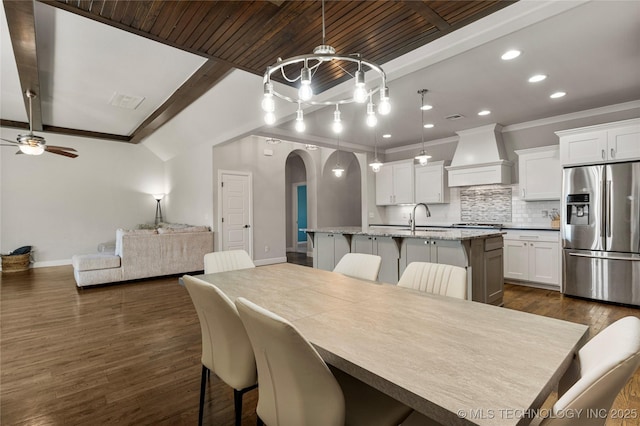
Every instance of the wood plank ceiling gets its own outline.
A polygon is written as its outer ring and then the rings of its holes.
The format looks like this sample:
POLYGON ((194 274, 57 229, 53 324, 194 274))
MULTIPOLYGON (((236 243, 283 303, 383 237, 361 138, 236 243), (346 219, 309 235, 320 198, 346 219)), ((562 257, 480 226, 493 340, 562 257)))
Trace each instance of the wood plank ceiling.
MULTIPOLYGON (((279 57, 284 58, 311 53, 316 46, 323 44, 321 1, 175 1, 153 0, 149 1, 127 0, 38 0, 44 3, 204 57, 210 60, 156 112, 130 135, 125 135, 130 142, 138 142, 158 128, 220 80, 234 67, 259 75, 279 57)), ((381 64, 400 56, 513 3, 499 0, 471 1, 402 0, 396 1, 341 1, 325 0, 326 43, 335 47, 338 54, 358 53, 368 60, 381 64)), ((348 74, 337 65, 316 73, 313 78, 316 93, 326 90, 349 78, 348 74)), ((290 69, 287 74, 295 78, 299 70, 290 69)), ((19 66, 19 73, 26 71, 19 66)))

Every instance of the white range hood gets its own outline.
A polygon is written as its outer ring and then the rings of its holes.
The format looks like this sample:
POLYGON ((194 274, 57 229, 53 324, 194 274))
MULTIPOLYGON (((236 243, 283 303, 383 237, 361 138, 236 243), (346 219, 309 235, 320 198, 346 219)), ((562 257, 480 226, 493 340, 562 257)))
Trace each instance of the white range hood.
POLYGON ((453 159, 450 166, 446 167, 448 171, 448 182, 450 187, 470 186, 492 184, 510 184, 512 163, 507 159, 501 132, 503 126, 494 124, 457 132, 459 139, 453 159))

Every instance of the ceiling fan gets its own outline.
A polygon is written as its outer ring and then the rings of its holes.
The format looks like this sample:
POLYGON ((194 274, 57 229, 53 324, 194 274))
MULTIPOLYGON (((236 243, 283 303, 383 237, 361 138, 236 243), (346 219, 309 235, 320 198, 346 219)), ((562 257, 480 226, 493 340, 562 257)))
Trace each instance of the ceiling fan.
POLYGON ((36 95, 33 91, 28 91, 24 94, 29 98, 29 133, 25 135, 17 135, 17 141, 18 142, 0 138, 0 140, 10 143, 12 145, 4 144, 0 144, 3 146, 17 147, 20 149, 15 154, 40 155, 45 152, 61 155, 72 158, 77 158, 79 154, 75 154, 76 150, 72 148, 66 147, 47 145, 46 144, 45 138, 33 134, 32 125, 32 100, 36 95))

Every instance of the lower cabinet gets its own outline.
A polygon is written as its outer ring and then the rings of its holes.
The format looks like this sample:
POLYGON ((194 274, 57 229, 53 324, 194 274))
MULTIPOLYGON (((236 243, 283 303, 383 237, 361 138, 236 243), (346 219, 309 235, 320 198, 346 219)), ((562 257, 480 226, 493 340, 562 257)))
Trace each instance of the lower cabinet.
POLYGON ((540 284, 560 288, 560 269, 561 265, 559 235, 558 231, 508 231, 504 238, 505 257, 504 268, 504 278, 540 284))
POLYGON ((386 237, 362 235, 353 235, 351 243, 351 252, 357 253, 372 254, 381 256, 382 262, 378 278, 378 281, 393 284, 398 282, 399 277, 398 262, 399 264, 400 251, 396 242, 392 237, 386 237))
POLYGON ((403 242, 399 272, 400 277, 408 264, 412 262, 425 262, 449 264, 462 267, 467 267, 467 259, 463 245, 460 241, 444 240, 433 240, 413 238, 406 238, 403 242))
POLYGON ((336 265, 344 255, 350 252, 350 247, 348 239, 343 234, 327 233, 316 233, 314 239, 314 267, 325 270, 332 271, 336 265))

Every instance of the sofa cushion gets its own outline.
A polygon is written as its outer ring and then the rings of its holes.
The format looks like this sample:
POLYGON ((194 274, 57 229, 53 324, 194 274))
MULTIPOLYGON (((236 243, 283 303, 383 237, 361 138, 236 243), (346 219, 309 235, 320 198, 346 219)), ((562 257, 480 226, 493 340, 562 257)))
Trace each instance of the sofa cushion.
POLYGON ((85 271, 105 269, 116 268, 120 268, 121 258, 111 253, 98 253, 96 254, 74 255, 72 258, 72 265, 76 271, 85 271))

